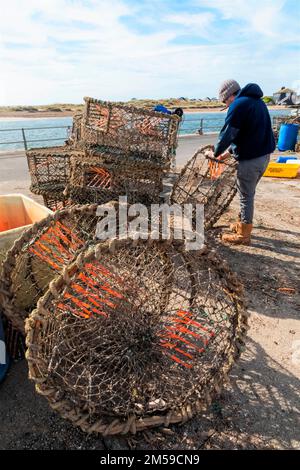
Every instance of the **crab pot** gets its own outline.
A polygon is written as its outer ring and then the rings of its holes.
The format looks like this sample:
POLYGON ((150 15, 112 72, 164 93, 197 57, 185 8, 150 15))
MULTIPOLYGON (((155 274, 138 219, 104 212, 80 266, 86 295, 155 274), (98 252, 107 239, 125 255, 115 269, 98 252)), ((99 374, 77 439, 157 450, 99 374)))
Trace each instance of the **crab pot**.
POLYGON ((29 170, 31 178, 31 190, 33 193, 42 195, 53 194, 63 191, 68 181, 70 170, 70 159, 71 155, 81 154, 82 152, 63 146, 61 147, 53 147, 37 149, 31 149, 26 152, 29 170))
POLYGON ((84 98, 85 102, 85 107, 82 126, 83 140, 87 143, 95 145, 104 146, 120 149, 123 153, 123 157, 134 156, 138 159, 154 162, 167 169, 169 168, 173 161, 177 144, 177 138, 180 121, 179 116, 165 114, 139 108, 106 102, 90 98, 84 98))
POLYGON ((31 379, 35 382, 38 393, 44 395, 54 409, 87 432, 94 432, 104 435, 135 433, 155 426, 167 426, 171 423, 185 422, 205 407, 218 394, 242 348, 247 326, 246 314, 243 307, 241 286, 224 262, 210 251, 189 253, 161 242, 133 242, 129 240, 121 240, 111 243, 101 243, 82 253, 51 285, 26 323, 27 357, 31 379))
POLYGON ((216 163, 213 158, 212 146, 206 146, 199 149, 183 168, 173 187, 170 199, 172 203, 183 204, 189 203, 198 204, 203 204, 204 208, 204 226, 206 230, 210 229, 219 219, 231 202, 237 192, 236 183, 236 162, 233 157, 227 160, 226 163, 216 163))
MULTIPOLYGON (((35 308, 40 297, 44 294, 53 278, 58 275, 63 268, 77 256, 78 251, 83 249, 86 244, 94 243, 96 239, 96 232, 97 222, 101 219, 96 214, 98 205, 86 205, 88 206, 73 207, 58 211, 37 223, 22 234, 18 241, 8 252, 3 265, 3 272, 0 281, 0 290, 3 294, 3 307, 5 315, 9 318, 14 327, 24 333, 24 321, 30 312, 35 308)), ((42 208, 49 213, 48 209, 42 208)))
POLYGON ((77 204, 92 203, 104 203, 122 196, 127 196, 129 204, 138 202, 148 205, 152 203, 158 203, 160 199, 160 194, 163 188, 163 172, 161 168, 156 165, 137 161, 111 159, 103 158, 102 154, 91 156, 87 159, 78 158, 77 156, 71 158, 71 172, 70 181, 67 191, 72 202, 77 204))
POLYGON ((60 210, 67 208, 72 206, 72 203, 69 198, 65 195, 63 191, 59 191, 55 192, 50 192, 43 195, 43 197, 44 205, 52 211, 54 212, 60 210))
POLYGON ((78 113, 73 116, 73 122, 71 134, 68 140, 68 145, 75 146, 81 142, 82 140, 82 123, 83 115, 82 113, 78 113))

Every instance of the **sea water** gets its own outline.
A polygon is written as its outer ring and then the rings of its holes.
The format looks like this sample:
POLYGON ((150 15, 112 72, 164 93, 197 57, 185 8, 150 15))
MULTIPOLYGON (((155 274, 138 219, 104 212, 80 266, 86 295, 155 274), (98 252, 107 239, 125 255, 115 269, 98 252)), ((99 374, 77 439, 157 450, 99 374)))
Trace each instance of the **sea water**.
MULTIPOLYGON (((68 138, 72 124, 72 117, 59 117, 55 118, 0 118, 0 153, 6 151, 23 150, 24 146, 22 134, 22 128, 23 128, 29 148, 54 146, 63 145, 65 140, 68 138)), ((226 115, 226 111, 223 112, 185 113, 179 131, 180 135, 195 134, 202 127, 204 134, 211 133, 218 133, 221 129, 224 123, 226 115)), ((287 109, 282 110, 269 110, 271 117, 289 115, 291 111, 287 109)))

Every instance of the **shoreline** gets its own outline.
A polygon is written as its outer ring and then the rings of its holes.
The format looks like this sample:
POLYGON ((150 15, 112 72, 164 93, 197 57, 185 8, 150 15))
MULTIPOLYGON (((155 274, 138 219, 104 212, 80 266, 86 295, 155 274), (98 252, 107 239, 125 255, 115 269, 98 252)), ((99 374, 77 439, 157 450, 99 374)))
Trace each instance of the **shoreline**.
MULTIPOLYGON (((72 111, 52 112, 23 112, 6 112, 0 113, 0 121, 7 120, 13 120, 36 119, 43 119, 71 117, 78 111, 70 112, 72 111)), ((200 114, 213 113, 218 113, 223 112, 224 114, 228 111, 221 107, 207 107, 203 108, 183 108, 185 114, 192 114, 196 113, 200 114)), ((289 110, 293 108, 291 108, 284 106, 273 105, 268 107, 269 110, 289 110)))

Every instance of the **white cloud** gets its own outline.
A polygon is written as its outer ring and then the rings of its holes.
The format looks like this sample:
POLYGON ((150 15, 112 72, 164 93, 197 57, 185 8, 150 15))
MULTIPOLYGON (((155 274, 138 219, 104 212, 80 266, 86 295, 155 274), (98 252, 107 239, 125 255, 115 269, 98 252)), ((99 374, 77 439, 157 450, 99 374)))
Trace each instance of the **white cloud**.
POLYGON ((298 93, 296 94, 300 96, 300 79, 296 79, 298 80, 294 80, 292 83, 292 87, 291 88, 295 90, 298 93))
MULTIPOLYGON (((151 16, 142 9, 142 3, 134 9, 121 0, 25 0, 9 0, 0 18, 0 67, 0 104, 34 104, 56 102, 80 102, 85 94, 106 99, 127 99, 132 97, 199 96, 215 95, 221 80, 232 76, 244 83, 248 81, 259 81, 269 94, 283 83, 288 85, 297 72, 297 62, 290 51, 277 56, 277 30, 285 19, 280 17, 280 1, 257 0, 239 1, 214 0, 213 4, 224 18, 233 19, 239 26, 227 31, 226 38, 217 23, 217 13, 205 12, 194 14, 163 10, 163 14, 151 16), (138 23, 152 25, 163 21, 164 27, 147 34, 129 28, 122 20, 123 15, 131 15, 138 23), (186 46, 171 42, 184 34, 211 40, 211 45, 195 45, 186 46), (248 41, 252 30, 252 41, 248 41), (239 31, 245 32, 239 37, 239 31)), ((201 1, 201 5, 211 6, 211 2, 201 1)), ((290 28, 289 35, 295 35, 294 28, 290 28)), ((157 13, 159 1, 155 3, 157 13)))
POLYGON ((281 42, 292 41, 299 37, 299 26, 300 2, 297 7, 291 6, 290 10, 291 14, 287 15, 283 13, 283 8, 288 2, 288 0, 199 0, 195 0, 194 4, 204 7, 216 9, 224 20, 238 20, 239 22, 237 26, 238 30, 246 34, 257 34, 268 37, 281 42))
POLYGON ((206 38, 210 37, 212 32, 213 24, 215 17, 212 13, 208 12, 206 13, 193 14, 189 13, 173 14, 167 16, 162 19, 168 22, 176 24, 178 29, 177 30, 178 32, 183 31, 187 33, 206 38))

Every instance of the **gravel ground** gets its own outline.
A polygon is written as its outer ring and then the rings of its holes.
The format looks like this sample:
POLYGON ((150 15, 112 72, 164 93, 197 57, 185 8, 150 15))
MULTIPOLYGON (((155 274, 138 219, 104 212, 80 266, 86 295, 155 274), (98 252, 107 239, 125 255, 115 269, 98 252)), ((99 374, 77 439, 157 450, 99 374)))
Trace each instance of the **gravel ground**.
MULTIPOLYGON (((248 308, 250 312, 250 328, 245 350, 230 374, 230 384, 225 387, 219 399, 205 412, 184 425, 145 432, 129 438, 100 438, 95 435, 88 436, 61 418, 50 409, 45 399, 35 393, 33 384, 28 380, 26 362, 22 361, 12 366, 4 383, 0 385, 0 449, 209 449, 300 449, 300 354, 295 349, 300 337, 300 268, 299 264, 300 250, 300 180, 264 179, 258 186, 255 225, 252 245, 248 247, 234 247, 222 246, 218 249, 237 273, 245 286, 248 308), (287 287, 296 289, 293 294, 278 290, 287 287)), ((222 227, 233 221, 238 210, 238 202, 236 198, 213 232, 216 238, 222 227)))

